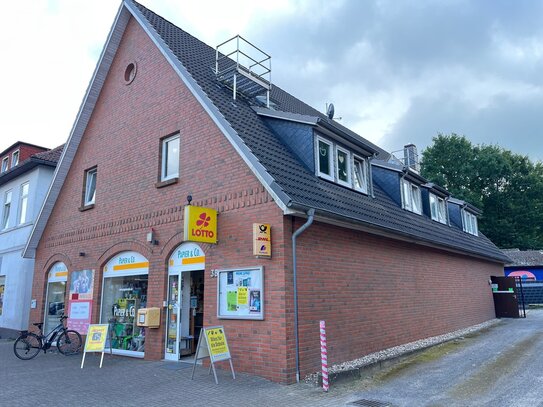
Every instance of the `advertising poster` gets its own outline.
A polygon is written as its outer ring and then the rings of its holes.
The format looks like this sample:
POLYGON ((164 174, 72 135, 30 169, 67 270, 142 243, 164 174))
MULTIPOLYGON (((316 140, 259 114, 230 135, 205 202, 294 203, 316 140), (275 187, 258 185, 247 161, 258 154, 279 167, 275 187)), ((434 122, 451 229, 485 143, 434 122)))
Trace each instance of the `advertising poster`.
POLYGON ((108 324, 95 324, 89 326, 85 344, 85 352, 103 352, 105 348, 108 330, 108 324))
POLYGON ((231 270, 219 270, 218 273, 219 280, 218 285, 218 318, 241 319, 264 319, 263 306, 263 267, 254 268, 231 270))
POLYGON ((67 325, 68 329, 72 329, 78 332, 83 335, 86 335, 91 321, 92 300, 72 300, 70 299, 68 303, 68 316, 67 325))
POLYGON ((207 341, 210 356, 213 362, 230 359, 230 355, 228 346, 226 338, 223 327, 213 327, 211 328, 205 328, 206 341, 207 341))
POLYGON ((0 276, 0 315, 2 315, 3 311, 3 306, 5 287, 5 276, 0 276))
POLYGON ((75 271, 71 273, 70 288, 70 294, 69 298, 73 300, 81 300, 85 299, 92 300, 93 296, 94 276, 94 270, 82 270, 80 271, 75 271))

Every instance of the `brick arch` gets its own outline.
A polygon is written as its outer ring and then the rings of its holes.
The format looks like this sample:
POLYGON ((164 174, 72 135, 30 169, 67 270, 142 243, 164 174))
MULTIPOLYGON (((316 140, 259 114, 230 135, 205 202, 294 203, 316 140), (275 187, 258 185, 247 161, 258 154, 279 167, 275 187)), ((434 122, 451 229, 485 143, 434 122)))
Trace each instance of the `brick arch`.
POLYGON ((72 267, 72 263, 68 255, 67 255, 63 253, 55 253, 48 258, 42 270, 42 272, 46 273, 51 269, 52 265, 59 261, 64 263, 68 269, 68 270, 72 267))
POLYGON ((112 257, 121 252, 128 251, 134 251, 140 253, 149 259, 153 253, 151 248, 147 245, 135 240, 126 240, 114 244, 107 249, 99 256, 98 261, 101 270, 104 266, 112 257))

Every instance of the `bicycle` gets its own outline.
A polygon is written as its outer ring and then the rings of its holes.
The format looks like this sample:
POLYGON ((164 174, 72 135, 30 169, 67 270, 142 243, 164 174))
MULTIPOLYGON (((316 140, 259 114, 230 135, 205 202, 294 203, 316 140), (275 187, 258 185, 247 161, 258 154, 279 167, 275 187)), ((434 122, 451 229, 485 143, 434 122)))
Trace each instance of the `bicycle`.
POLYGON ((43 323, 33 323, 39 330, 39 334, 27 331, 21 331, 20 335, 16 340, 14 344, 14 353, 20 359, 25 360, 29 360, 35 357, 41 349, 45 353, 53 344, 56 338, 56 345, 60 353, 64 355, 71 355, 76 354, 80 351, 82 343, 81 335, 76 331, 67 329, 63 322, 69 317, 62 315, 60 319, 60 323, 49 333, 44 335, 42 329, 43 323))

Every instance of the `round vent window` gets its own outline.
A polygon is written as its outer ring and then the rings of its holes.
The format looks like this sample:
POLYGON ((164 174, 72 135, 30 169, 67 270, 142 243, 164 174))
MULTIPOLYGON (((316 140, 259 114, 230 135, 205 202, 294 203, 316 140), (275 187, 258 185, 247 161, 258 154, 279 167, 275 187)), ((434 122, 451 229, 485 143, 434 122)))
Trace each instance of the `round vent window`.
POLYGON ((126 68, 124 75, 124 78, 125 82, 127 85, 131 83, 134 79, 136 75, 137 68, 135 63, 130 63, 126 68))

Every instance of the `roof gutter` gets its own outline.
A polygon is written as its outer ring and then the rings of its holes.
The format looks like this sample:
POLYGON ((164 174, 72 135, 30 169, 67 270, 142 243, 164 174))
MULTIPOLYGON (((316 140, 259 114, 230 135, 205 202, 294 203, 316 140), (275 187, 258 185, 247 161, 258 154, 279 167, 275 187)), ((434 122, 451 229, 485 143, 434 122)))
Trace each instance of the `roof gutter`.
POLYGON ((296 348, 295 352, 296 364, 296 380, 298 384, 300 381, 300 374, 299 351, 299 333, 298 312, 297 289, 297 266, 296 245, 296 241, 297 237, 303 233, 306 229, 310 227, 314 219, 315 209, 311 208, 313 209, 309 209, 307 213, 308 217, 307 221, 297 230, 293 233, 292 238, 293 266, 293 279, 294 283, 293 287, 294 291, 294 314, 295 336, 295 344, 296 348))

